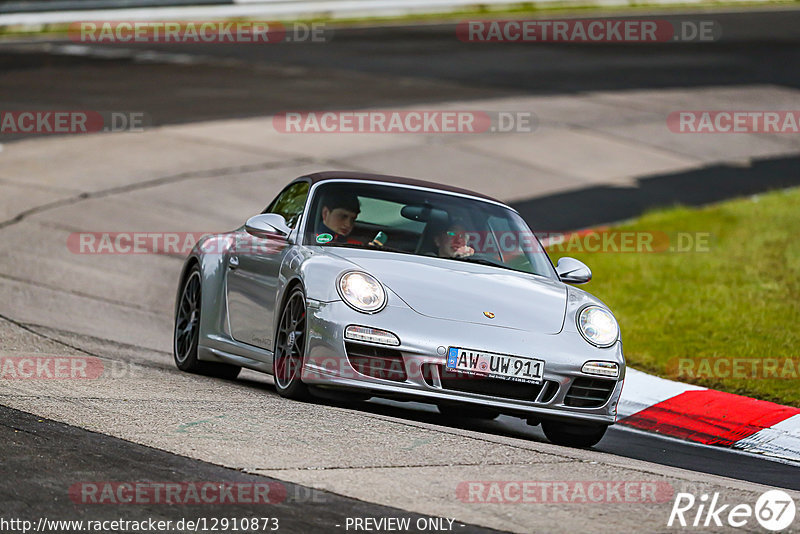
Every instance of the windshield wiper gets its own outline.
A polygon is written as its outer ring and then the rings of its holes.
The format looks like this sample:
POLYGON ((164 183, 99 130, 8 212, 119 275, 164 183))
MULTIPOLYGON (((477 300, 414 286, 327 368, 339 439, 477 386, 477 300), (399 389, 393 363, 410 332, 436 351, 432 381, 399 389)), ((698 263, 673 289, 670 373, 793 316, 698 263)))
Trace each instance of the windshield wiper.
POLYGON ((368 249, 374 248, 362 243, 355 243, 341 242, 337 243, 332 241, 331 242, 318 244, 318 246, 327 247, 333 247, 356 248, 361 248, 368 249))
POLYGON ((340 243, 328 242, 320 246, 327 247, 356 248, 370 250, 393 252, 407 254, 414 254, 414 251, 408 251, 387 246, 378 246, 360 243, 340 243))
POLYGON ((464 256, 460 257, 451 257, 447 259, 449 259, 474 263, 491 266, 498 267, 511 270, 516 270, 509 267, 501 263, 498 263, 484 258, 471 256, 464 256))
POLYGON ((513 268, 506 265, 483 258, 471 256, 466 256, 464 257, 457 257, 447 258, 453 260, 469 262, 473 263, 501 268, 515 272, 532 275, 543 278, 550 279, 551 277, 538 273, 513 268))

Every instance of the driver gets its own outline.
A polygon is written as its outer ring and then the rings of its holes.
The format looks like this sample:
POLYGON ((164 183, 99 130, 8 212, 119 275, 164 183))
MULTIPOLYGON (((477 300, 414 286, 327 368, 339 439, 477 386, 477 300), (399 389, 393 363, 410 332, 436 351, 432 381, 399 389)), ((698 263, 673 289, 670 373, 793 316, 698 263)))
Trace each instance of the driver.
POLYGON ((463 227, 457 224, 453 224, 436 234, 434 238, 434 243, 437 248, 437 253, 439 257, 446 258, 456 258, 472 256, 475 252, 473 248, 467 245, 467 236, 463 227))
POLYGON ((340 192, 327 195, 323 198, 321 218, 316 225, 315 232, 318 243, 331 242, 340 243, 359 242, 348 238, 354 227, 355 221, 360 211, 360 204, 358 198, 354 193, 340 192), (331 237, 325 242, 327 235, 331 237))

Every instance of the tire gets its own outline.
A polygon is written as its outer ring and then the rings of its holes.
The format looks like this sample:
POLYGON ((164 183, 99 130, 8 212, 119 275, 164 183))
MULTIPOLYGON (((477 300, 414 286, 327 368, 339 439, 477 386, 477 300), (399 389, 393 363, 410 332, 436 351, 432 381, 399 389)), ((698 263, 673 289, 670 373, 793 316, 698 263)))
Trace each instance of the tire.
POLYGON ((199 330, 202 296, 202 286, 199 266, 194 265, 189 272, 182 284, 181 295, 175 317, 173 348, 173 355, 176 366, 182 371, 232 380, 236 378, 239 374, 241 367, 224 363, 199 361, 198 356, 199 330))
POLYGON ((465 404, 461 405, 455 404, 437 404, 438 410, 442 415, 456 419, 489 420, 495 420, 501 413, 494 409, 475 406, 465 404))
POLYGON ((552 421, 542 421, 542 428, 546 437, 554 444, 578 448, 587 448, 596 445, 603 437, 607 429, 607 425, 587 425, 569 424, 552 421))
POLYGON ((276 390, 280 396, 296 400, 305 400, 309 398, 309 389, 302 381, 302 368, 305 352, 307 326, 306 321, 306 306, 305 293, 301 287, 296 287, 290 293, 282 309, 275 340, 274 363, 274 379, 276 390))

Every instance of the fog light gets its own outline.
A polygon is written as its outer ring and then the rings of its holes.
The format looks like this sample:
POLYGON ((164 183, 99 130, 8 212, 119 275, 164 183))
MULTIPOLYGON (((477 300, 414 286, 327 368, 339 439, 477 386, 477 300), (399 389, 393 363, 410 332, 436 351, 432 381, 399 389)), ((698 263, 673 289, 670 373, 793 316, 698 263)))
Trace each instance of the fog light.
POLYGON ((351 325, 346 328, 345 333, 345 339, 364 341, 375 343, 394 346, 400 346, 400 339, 394 334, 387 331, 361 326, 351 325))
POLYGON ((585 363, 582 368, 582 372, 588 374, 610 377, 617 377, 619 374, 619 368, 618 363, 597 361, 591 361, 585 363))

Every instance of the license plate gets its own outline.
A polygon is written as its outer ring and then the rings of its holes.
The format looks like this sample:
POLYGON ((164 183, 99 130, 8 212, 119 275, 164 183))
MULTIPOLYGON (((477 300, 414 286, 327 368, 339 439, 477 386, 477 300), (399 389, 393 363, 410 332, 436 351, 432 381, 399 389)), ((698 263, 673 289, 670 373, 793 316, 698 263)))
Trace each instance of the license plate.
POLYGON ((448 369, 472 375, 538 384, 542 381, 544 365, 544 361, 536 359, 523 357, 491 353, 460 348, 450 347, 448 353, 447 365, 448 369))

